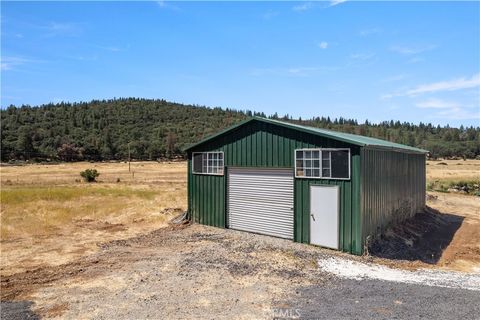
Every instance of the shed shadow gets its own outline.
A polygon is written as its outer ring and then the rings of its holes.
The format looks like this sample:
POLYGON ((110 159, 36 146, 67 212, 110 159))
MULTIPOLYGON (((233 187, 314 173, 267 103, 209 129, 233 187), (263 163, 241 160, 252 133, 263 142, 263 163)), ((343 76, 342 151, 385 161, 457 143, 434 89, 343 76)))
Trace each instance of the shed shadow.
POLYGON ((32 306, 33 306, 35 302, 29 301, 22 300, 24 301, 0 301, 0 319, 21 320, 27 319, 30 320, 36 320, 42 318, 32 310, 32 306))
POLYGON ((389 259, 396 260, 421 261, 428 264, 436 264, 441 257, 443 252, 450 244, 456 232, 462 225, 464 217, 453 214, 439 212, 439 211, 427 206, 424 212, 418 213, 413 217, 388 229, 368 246, 368 253, 372 256, 389 259))

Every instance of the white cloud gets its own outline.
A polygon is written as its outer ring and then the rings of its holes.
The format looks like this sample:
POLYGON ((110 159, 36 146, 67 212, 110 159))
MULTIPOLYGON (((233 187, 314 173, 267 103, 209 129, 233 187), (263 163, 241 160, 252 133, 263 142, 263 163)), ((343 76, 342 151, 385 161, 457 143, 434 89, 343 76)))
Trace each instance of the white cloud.
POLYGON ((378 28, 373 28, 369 29, 366 29, 360 30, 359 34, 360 36, 365 37, 367 36, 381 33, 381 30, 378 28))
POLYGON ((435 49, 436 47, 435 45, 415 46, 407 46, 395 45, 388 48, 392 51, 400 54, 407 55, 417 54, 435 49))
POLYGON ((469 78, 465 77, 453 79, 451 80, 419 85, 412 89, 402 90, 398 90, 394 93, 385 94, 381 96, 381 99, 387 99, 395 97, 404 96, 414 97, 423 94, 440 92, 447 91, 455 91, 459 90, 470 89, 480 87, 480 74, 476 74, 469 78))
POLYGON ((472 112, 463 108, 457 107, 452 107, 454 108, 446 109, 438 112, 433 116, 439 118, 443 118, 457 120, 470 120, 475 119, 480 120, 480 111, 472 112))
POLYGON ((398 74, 386 78, 381 81, 384 82, 391 82, 400 81, 405 79, 409 77, 407 74, 398 74))
POLYGON ((458 108, 459 104, 455 102, 451 102, 434 98, 425 101, 417 102, 416 105, 418 108, 429 109, 441 109, 454 108, 458 108))
POLYGON ((369 60, 375 57, 375 53, 355 53, 350 55, 350 58, 358 60, 369 60))
POLYGON ((421 57, 414 57, 406 61, 408 64, 412 64, 420 62, 425 61, 425 59, 421 57))
POLYGON ((295 11, 300 12, 308 10, 312 8, 313 6, 314 5, 310 2, 308 2, 301 4, 297 5, 292 8, 295 11))
POLYGON ((445 118, 458 120, 469 119, 476 119, 480 118, 480 110, 477 105, 477 112, 471 112, 472 106, 464 105, 459 104, 461 103, 451 101, 447 101, 435 98, 433 98, 425 101, 417 102, 416 105, 418 108, 427 109, 438 110, 431 115, 431 117, 435 118, 445 118))
POLYGON ((66 36, 77 36, 82 33, 83 29, 81 25, 77 23, 69 22, 50 22, 49 24, 38 27, 47 31, 43 36, 45 37, 66 36))
POLYGON ((116 52, 124 51, 123 50, 123 49, 119 47, 115 46, 100 46, 98 47, 107 51, 116 52))
POLYGON ((341 68, 334 66, 317 66, 315 67, 297 67, 275 68, 255 68, 250 71, 250 76, 292 76, 299 77, 310 76, 317 73, 322 72, 335 71, 341 68))
POLYGON ((264 14, 263 15, 263 19, 267 20, 279 15, 279 12, 277 11, 269 10, 264 14))
POLYGON ((328 45, 329 45, 328 42, 324 41, 323 41, 319 43, 318 46, 319 48, 323 49, 327 49, 328 45))
POLYGON ((330 6, 334 6, 338 5, 347 1, 348 0, 331 0, 330 2, 330 6))
POLYGON ((166 9, 178 10, 180 9, 176 6, 172 5, 166 1, 162 0, 158 0, 160 1, 156 1, 156 2, 159 8, 166 9))
POLYGON ((41 62, 43 61, 37 60, 29 59, 21 57, 5 56, 7 57, 1 57, 0 68, 2 71, 13 70, 15 67, 23 65, 28 63, 41 62))
POLYGON ((466 77, 454 79, 447 81, 438 82, 427 84, 420 85, 413 89, 407 91, 404 95, 413 96, 425 93, 430 93, 442 91, 453 91, 478 87, 480 86, 480 74, 476 74, 469 78, 464 78, 466 77))

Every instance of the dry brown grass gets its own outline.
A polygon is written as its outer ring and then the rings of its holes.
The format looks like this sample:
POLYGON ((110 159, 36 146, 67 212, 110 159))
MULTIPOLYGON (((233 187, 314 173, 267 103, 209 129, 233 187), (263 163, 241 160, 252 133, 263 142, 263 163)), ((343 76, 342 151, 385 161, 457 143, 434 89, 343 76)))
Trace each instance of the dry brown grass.
POLYGON ((126 163, 81 163, 50 165, 9 166, 0 168, 1 180, 1 247, 2 251, 1 274, 8 274, 43 265, 55 265, 64 263, 78 257, 96 251, 98 243, 115 239, 126 238, 164 226, 174 214, 186 209, 186 162, 167 163, 140 162, 132 164, 130 173, 126 163), (96 168, 100 173, 99 182, 90 184, 81 182, 79 172, 89 168, 96 168))
POLYGON ((480 180, 480 160, 441 160, 437 161, 427 161, 427 181, 442 180, 452 181, 455 180, 459 181, 462 180, 480 180))

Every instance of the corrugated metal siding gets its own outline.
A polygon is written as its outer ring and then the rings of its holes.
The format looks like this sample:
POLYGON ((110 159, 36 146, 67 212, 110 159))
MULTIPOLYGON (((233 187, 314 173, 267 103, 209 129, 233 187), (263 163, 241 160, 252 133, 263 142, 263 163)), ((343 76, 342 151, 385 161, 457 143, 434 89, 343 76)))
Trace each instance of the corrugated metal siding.
POLYGON ((363 148, 361 152, 361 209, 363 220, 363 238, 376 235, 383 231, 389 225, 406 219, 421 211, 425 206, 426 171, 424 154, 412 154, 363 148))
POLYGON ((294 217, 293 204, 294 184, 293 169, 271 169, 234 168, 230 168, 228 175, 228 190, 227 194, 228 200, 228 226, 233 229, 247 231, 290 239, 293 239, 293 225, 294 217))
POLYGON ((362 254, 361 228, 359 200, 360 184, 360 175, 359 171, 360 163, 360 155, 352 149, 352 165, 351 180, 306 179, 297 178, 295 182, 295 214, 296 231, 295 238, 297 242, 309 243, 310 213, 310 185, 335 185, 340 187, 340 206, 339 247, 344 251, 358 254, 362 254))
MULTIPOLYGON (((351 148, 352 162, 351 180, 295 179, 294 206, 295 210, 294 231, 294 241, 309 243, 309 184, 337 184, 341 186, 342 199, 340 221, 340 242, 342 250, 355 253, 361 253, 361 231, 359 199, 360 185, 360 147, 298 131, 268 123, 252 121, 224 135, 189 150, 189 166, 191 166, 191 153, 203 151, 224 151, 225 166, 230 167, 254 167, 293 168, 294 156, 294 150, 300 148, 326 147, 335 148, 351 148)), ((226 176, 210 176, 193 174, 190 170, 189 175, 190 205, 189 209, 195 222, 221 227, 225 227, 225 200, 226 176), (209 190, 216 193, 211 194, 209 190)))

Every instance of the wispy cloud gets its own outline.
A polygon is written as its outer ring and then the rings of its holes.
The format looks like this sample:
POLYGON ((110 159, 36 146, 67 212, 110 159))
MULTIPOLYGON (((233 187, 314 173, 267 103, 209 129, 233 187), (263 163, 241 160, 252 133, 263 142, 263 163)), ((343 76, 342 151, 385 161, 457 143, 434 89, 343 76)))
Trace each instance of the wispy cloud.
POLYGON ((1 59, 0 67, 2 71, 13 70, 17 67, 23 65, 30 63, 38 63, 43 62, 45 61, 32 59, 16 56, 2 56, 1 59))
POLYGON ((323 49, 327 49, 329 45, 328 42, 324 41, 323 41, 319 43, 318 46, 319 48, 323 49))
POLYGON ((382 80, 382 82, 394 82, 403 80, 409 77, 407 74, 403 74, 403 73, 401 74, 393 75, 382 80))
POLYGON ((413 96, 425 93, 430 93, 442 91, 453 91, 457 90, 475 88, 480 86, 480 74, 476 74, 469 78, 464 77, 450 80, 448 81, 444 81, 427 84, 420 85, 415 88, 408 90, 405 94, 409 96, 413 96))
POLYGON ((300 77, 311 76, 321 72, 334 71, 339 69, 339 67, 331 66, 325 66, 303 67, 297 67, 273 68, 255 68, 250 71, 250 75, 255 76, 285 76, 300 77))
POLYGON ((437 110, 432 113, 431 117, 436 118, 444 118, 460 120, 465 119, 476 119, 480 118, 480 113, 477 107, 477 111, 471 112, 471 106, 460 105, 460 103, 451 101, 447 101, 439 99, 434 98, 425 101, 417 102, 416 105, 418 108, 427 109, 437 110))
POLYGON ((436 48, 436 46, 434 45, 413 46, 412 46, 392 45, 389 49, 394 52, 405 55, 409 55, 418 54, 423 52, 432 50, 436 48))
POLYGON ((39 28, 45 30, 45 35, 44 33, 43 37, 68 36, 76 36, 80 35, 83 31, 82 25, 78 23, 68 22, 51 22, 45 25, 39 26, 39 28))
POLYGON ((439 99, 433 98, 432 99, 424 100, 426 101, 417 102, 416 105, 418 108, 429 109, 442 109, 459 107, 459 104, 455 102, 447 101, 439 99))
POLYGON ((367 29, 364 29, 359 31, 359 35, 363 37, 364 37, 372 35, 381 33, 381 29, 377 28, 371 28, 367 29))
POLYGON ((386 94, 381 97, 384 99, 388 99, 393 97, 406 96, 412 97, 417 96, 422 94, 442 92, 445 91, 455 91, 459 90, 475 88, 480 87, 480 74, 476 74, 469 78, 467 77, 458 78, 446 81, 443 81, 419 85, 411 89, 399 91, 395 93, 386 94))
POLYGON ((114 52, 118 52, 123 51, 123 49, 119 47, 115 46, 98 46, 98 47, 107 51, 114 52))
POLYGON ((375 53, 355 53, 350 55, 350 58, 358 60, 369 60, 375 57, 375 53))
POLYGON ((274 17, 279 15, 279 12, 278 11, 268 10, 267 12, 262 15, 263 19, 268 20, 274 17))
POLYGON ((334 0, 330 1, 330 7, 333 6, 335 6, 343 3, 347 1, 348 0, 334 0))
POLYGON ((306 11, 312 8, 313 7, 313 3, 311 2, 307 2, 300 4, 296 5, 292 8, 293 10, 299 12, 306 11))
POLYGON ((415 56, 417 57, 414 57, 410 59, 407 60, 406 63, 411 64, 418 63, 424 61, 425 61, 425 59, 421 57, 415 56))
POLYGON ((161 1, 156 1, 156 2, 159 8, 166 9, 179 10, 179 7, 172 5, 170 1, 169 1, 159 0, 161 1))

